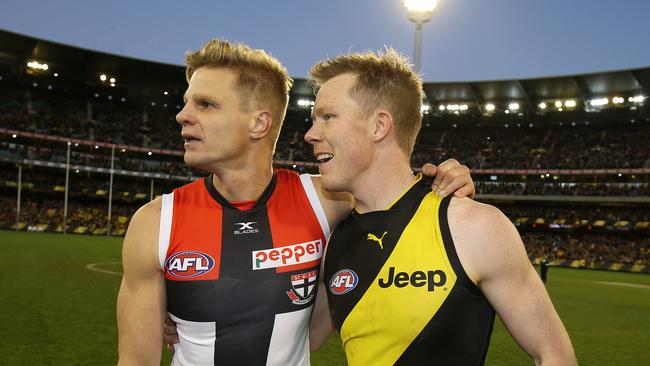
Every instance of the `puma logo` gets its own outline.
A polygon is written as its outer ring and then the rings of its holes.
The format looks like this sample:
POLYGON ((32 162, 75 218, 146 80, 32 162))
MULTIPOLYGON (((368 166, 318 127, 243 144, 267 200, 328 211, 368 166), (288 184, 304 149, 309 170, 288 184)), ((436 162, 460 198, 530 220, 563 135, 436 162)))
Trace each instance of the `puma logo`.
POLYGON ((388 233, 386 232, 388 231, 384 232, 381 238, 379 238, 375 235, 371 233, 370 232, 367 236, 367 240, 370 240, 378 242, 379 245, 382 250, 383 250, 383 243, 382 243, 384 236, 388 233))

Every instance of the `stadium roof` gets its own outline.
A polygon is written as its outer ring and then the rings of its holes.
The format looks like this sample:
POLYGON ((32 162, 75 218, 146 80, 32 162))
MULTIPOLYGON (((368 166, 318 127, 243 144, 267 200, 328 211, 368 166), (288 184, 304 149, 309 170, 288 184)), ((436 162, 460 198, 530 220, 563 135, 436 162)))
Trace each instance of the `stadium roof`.
MULTIPOLYGON (((144 89, 173 90, 182 91, 185 87, 184 67, 108 54, 61 44, 0 30, 0 65, 19 73, 26 68, 26 62, 34 60, 49 65, 50 72, 57 72, 65 74, 66 78, 75 78, 89 85, 100 84, 98 75, 102 73, 117 77, 120 87, 132 87, 144 89)), ((510 80, 463 82, 448 82, 442 83, 426 82, 423 87, 430 103, 466 102, 477 103, 509 101, 518 101, 532 105, 542 100, 548 100, 556 98, 576 98, 587 99, 601 96, 628 95, 650 91, 650 67, 638 69, 602 72, 591 74, 510 80)), ((312 96, 312 91, 305 79, 296 79, 292 93, 297 95, 312 96)))

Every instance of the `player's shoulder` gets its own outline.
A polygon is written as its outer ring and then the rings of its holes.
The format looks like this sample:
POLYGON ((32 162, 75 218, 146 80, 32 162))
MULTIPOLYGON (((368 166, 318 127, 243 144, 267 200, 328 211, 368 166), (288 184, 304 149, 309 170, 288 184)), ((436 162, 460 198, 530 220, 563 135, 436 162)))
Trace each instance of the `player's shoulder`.
POLYGON ((160 222, 160 216, 162 205, 162 197, 159 196, 139 208, 133 215, 129 224, 129 231, 133 233, 133 231, 140 232, 150 232, 150 230, 158 227, 160 222))
POLYGON ((149 271, 159 272, 160 268, 158 261, 158 236, 162 203, 161 197, 158 197, 144 205, 137 210, 132 217, 127 230, 123 245, 123 259, 125 274, 130 272, 131 276, 146 273, 149 271))
POLYGON ((497 208, 491 205, 477 202, 467 198, 454 198, 450 202, 448 213, 448 223, 459 258, 465 269, 475 283, 479 282, 495 270, 512 266, 516 263, 524 263, 520 261, 512 261, 511 258, 519 258, 525 254, 519 234, 514 226, 506 216, 497 208))
POLYGON ((499 226, 510 223, 506 216, 496 207, 488 204, 478 202, 472 199, 465 197, 462 198, 452 197, 448 209, 448 215, 451 219, 456 217, 457 221, 471 223, 476 227, 496 225, 499 226))
POLYGON ((450 229, 454 237, 459 239, 457 245, 468 245, 482 252, 486 249, 494 249, 498 251, 508 250, 509 245, 505 243, 518 243, 520 239, 517 230, 508 218, 497 208, 491 205, 478 202, 468 198, 459 198, 453 197, 449 205, 448 214, 448 221, 450 229))

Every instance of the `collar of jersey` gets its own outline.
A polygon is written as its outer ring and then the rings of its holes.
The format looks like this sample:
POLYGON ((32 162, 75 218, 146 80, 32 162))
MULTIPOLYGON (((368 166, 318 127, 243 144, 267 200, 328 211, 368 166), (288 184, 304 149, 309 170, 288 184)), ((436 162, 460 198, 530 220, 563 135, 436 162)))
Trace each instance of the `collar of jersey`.
MULTIPOLYGON (((214 200, 218 202, 222 207, 226 207, 235 210, 242 211, 235 206, 221 195, 218 191, 214 185, 213 180, 213 175, 211 174, 204 178, 205 185, 208 192, 214 200)), ((277 182, 277 176, 274 170, 271 180, 263 192, 257 200, 255 204, 249 211, 265 205, 273 193, 277 182)))

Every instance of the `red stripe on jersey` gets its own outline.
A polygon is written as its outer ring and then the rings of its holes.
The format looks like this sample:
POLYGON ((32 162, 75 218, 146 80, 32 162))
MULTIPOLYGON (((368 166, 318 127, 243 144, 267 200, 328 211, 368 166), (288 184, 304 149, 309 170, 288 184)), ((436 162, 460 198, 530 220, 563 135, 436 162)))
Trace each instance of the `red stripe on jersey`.
POLYGON ((236 208, 242 211, 247 211, 253 208, 257 201, 253 200, 249 200, 251 201, 238 201, 230 202, 231 205, 236 208))
POLYGON ((212 199, 206 190, 204 180, 199 179, 191 183, 174 190, 174 201, 172 226, 169 245, 166 257, 165 275, 168 280, 181 281, 214 280, 219 278, 221 252, 222 224, 222 207, 212 199))
MULTIPOLYGON (((326 241, 320 225, 302 185, 298 173, 284 169, 276 169, 277 181, 276 190, 268 202, 268 215, 273 241, 273 246, 277 248, 305 243, 303 257, 313 257, 314 247, 319 252, 318 259, 293 265, 275 268, 277 273, 287 272, 309 268, 320 264, 326 241), (315 237, 321 242, 314 245, 315 237)), ((294 258, 299 258, 300 253, 298 248, 295 248, 294 258)))

